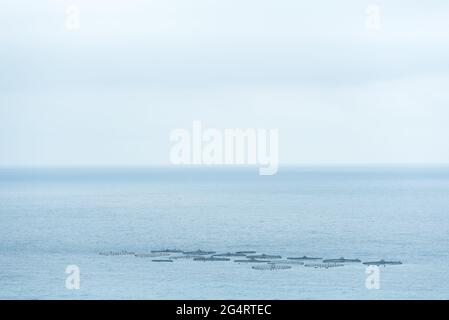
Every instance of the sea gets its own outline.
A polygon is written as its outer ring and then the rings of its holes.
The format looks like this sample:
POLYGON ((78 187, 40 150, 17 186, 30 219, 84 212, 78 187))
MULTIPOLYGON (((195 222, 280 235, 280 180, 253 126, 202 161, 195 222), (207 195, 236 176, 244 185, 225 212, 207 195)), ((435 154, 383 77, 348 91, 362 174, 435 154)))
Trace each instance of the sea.
POLYGON ((256 167, 237 167, 65 168, 0 168, 0 299, 449 299, 449 167, 416 166, 372 167, 355 166, 325 167, 286 167, 273 176, 260 176, 256 167), (146 254, 163 249, 176 249, 185 251, 204 250, 219 253, 246 251, 289 257, 345 258, 365 261, 399 261, 403 264, 369 267, 361 263, 347 263, 337 267, 309 267, 299 264, 286 269, 268 268, 253 269, 253 263, 237 263, 233 257, 228 261, 196 261, 192 259, 170 259, 174 254, 160 257, 170 262, 156 262, 154 257, 137 257, 132 254, 101 255, 105 252, 146 254), (71 282, 75 275, 80 282, 71 282))

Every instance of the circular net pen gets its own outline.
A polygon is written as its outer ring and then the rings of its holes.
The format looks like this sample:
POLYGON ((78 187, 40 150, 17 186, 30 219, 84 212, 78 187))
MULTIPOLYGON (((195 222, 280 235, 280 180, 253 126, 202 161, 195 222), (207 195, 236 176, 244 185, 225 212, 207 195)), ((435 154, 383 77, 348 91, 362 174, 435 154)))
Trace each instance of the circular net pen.
POLYGON ((319 269, 323 268, 325 269, 337 267, 343 267, 344 265, 345 264, 337 263, 314 263, 312 264, 306 264, 303 266, 310 268, 317 268, 315 269, 321 268, 319 269))
POLYGON ((252 269, 259 270, 273 270, 271 271, 278 270, 282 270, 289 269, 293 268, 289 265, 280 265, 272 264, 269 264, 265 265, 258 265, 252 266, 252 269))

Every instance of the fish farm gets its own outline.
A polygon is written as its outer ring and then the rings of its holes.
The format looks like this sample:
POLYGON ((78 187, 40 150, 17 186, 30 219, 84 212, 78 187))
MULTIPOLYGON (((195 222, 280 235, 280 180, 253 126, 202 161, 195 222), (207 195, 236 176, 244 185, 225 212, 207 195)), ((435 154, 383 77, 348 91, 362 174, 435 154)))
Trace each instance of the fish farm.
POLYGON ((161 249, 138 253, 131 251, 124 250, 116 251, 103 251, 98 254, 102 256, 122 257, 151 258, 151 262, 158 263, 172 263, 179 260, 208 263, 212 262, 217 263, 227 263, 232 262, 248 266, 254 270, 288 270, 301 267, 316 269, 326 269, 340 267, 344 267, 348 265, 376 266, 381 267, 400 265, 404 264, 398 260, 387 260, 383 259, 363 262, 359 259, 354 257, 348 258, 341 257, 339 258, 325 258, 304 256, 293 256, 281 257, 283 255, 262 253, 252 250, 229 252, 220 252, 209 250, 202 250, 186 251, 178 249, 161 249))

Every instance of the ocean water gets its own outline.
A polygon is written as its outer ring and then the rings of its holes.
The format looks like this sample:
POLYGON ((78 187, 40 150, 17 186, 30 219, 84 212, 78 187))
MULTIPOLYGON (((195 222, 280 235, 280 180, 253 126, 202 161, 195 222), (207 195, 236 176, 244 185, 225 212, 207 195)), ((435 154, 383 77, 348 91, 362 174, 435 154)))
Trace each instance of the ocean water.
POLYGON ((0 169, 0 299, 19 299, 448 299, 449 292, 449 168, 426 167, 392 168, 290 168, 281 168, 275 176, 259 176, 256 168, 224 169, 154 168, 150 169, 0 169), (368 289, 365 283, 367 278, 365 266, 361 264, 349 264, 342 267, 325 269, 294 266, 287 270, 253 270, 250 265, 231 262, 201 262, 184 259, 169 263, 156 263, 150 258, 137 258, 133 256, 101 256, 98 252, 126 250, 141 253, 166 248, 213 250, 219 252, 246 250, 285 256, 316 256, 326 258, 358 258, 364 261, 380 260, 400 260, 404 264, 379 268, 379 289, 368 289), (80 270, 80 289, 71 291, 65 287, 67 265, 77 265, 80 270))

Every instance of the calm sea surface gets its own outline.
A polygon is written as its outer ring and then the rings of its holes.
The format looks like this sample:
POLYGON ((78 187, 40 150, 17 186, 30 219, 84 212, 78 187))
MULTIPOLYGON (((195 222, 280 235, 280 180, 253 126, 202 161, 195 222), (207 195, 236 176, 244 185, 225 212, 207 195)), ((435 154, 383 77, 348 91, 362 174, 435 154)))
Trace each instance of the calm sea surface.
POLYGON ((0 298, 37 299, 340 299, 449 299, 449 168, 343 168, 283 168, 274 176, 259 176, 256 169, 38 169, 0 169, 0 298), (295 265, 289 270, 253 270, 250 265, 231 262, 201 262, 183 259, 168 263, 152 262, 152 258, 137 258, 133 256, 101 256, 98 252, 126 250, 141 253, 166 248, 213 250, 219 252, 246 250, 285 256, 314 256, 326 258, 358 258, 364 261, 384 260, 400 260, 404 264, 379 268, 380 289, 369 290, 364 283, 368 275, 363 264, 349 264, 339 268, 319 269, 295 265), (67 264, 80 267, 80 290, 68 290, 65 285, 67 264))

